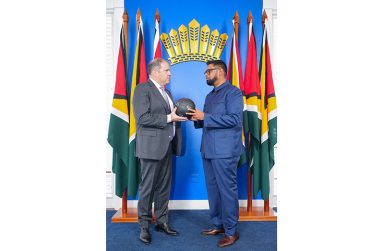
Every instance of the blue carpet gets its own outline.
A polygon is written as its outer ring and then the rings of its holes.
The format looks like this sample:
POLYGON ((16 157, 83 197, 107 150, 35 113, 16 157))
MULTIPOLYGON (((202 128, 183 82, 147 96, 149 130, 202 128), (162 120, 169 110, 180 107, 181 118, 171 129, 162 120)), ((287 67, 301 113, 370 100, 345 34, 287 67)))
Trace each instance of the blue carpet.
POLYGON ((189 250, 198 251, 221 250, 240 250, 273 251, 277 251, 277 222, 239 222, 239 230, 240 238, 234 245, 223 248, 216 247, 216 244, 223 235, 213 236, 204 236, 200 234, 201 230, 211 227, 207 210, 170 210, 170 225, 181 234, 175 237, 166 235, 161 232, 156 232, 152 223, 150 230, 152 237, 152 241, 150 245, 146 245, 139 241, 139 228, 137 223, 112 223, 111 219, 116 211, 112 210, 106 210, 106 251, 144 250, 147 251, 153 250, 174 251, 185 251, 189 250))

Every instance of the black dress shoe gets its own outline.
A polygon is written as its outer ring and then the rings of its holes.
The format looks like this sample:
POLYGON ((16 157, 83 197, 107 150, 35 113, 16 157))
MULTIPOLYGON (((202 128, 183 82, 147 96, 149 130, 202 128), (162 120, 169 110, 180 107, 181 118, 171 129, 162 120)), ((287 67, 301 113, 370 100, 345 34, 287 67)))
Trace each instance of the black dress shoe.
POLYGON ((174 236, 178 235, 178 232, 176 230, 172 229, 171 228, 167 223, 162 223, 164 224, 158 224, 155 226, 155 230, 158 231, 164 232, 168 235, 170 235, 174 236))
POLYGON ((204 235, 216 235, 225 233, 225 230, 223 229, 210 229, 206 230, 203 230, 202 233, 204 235))
POLYGON ((150 244, 151 240, 151 236, 148 228, 141 228, 140 237, 139 236, 140 241, 141 241, 145 244, 150 244))

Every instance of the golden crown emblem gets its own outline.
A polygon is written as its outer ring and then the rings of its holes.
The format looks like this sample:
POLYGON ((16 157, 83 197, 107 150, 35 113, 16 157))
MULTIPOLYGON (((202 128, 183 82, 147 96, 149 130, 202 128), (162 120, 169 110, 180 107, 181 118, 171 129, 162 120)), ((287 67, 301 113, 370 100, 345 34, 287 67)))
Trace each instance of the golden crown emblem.
POLYGON ((171 29, 170 34, 162 33, 160 38, 169 56, 169 59, 172 65, 182 62, 191 61, 201 61, 206 62, 210 60, 215 60, 219 59, 228 39, 228 35, 224 33, 220 35, 217 29, 211 32, 209 27, 205 24, 200 30, 200 24, 194 19, 189 23, 188 28, 182 24, 178 29, 178 33, 175 29, 171 29))

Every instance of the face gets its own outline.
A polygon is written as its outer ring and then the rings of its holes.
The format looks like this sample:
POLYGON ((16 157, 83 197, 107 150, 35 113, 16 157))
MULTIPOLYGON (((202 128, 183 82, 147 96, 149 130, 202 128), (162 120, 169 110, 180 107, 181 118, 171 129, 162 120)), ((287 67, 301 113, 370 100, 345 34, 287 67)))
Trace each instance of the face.
POLYGON ((215 82, 216 82, 218 78, 217 73, 218 75, 217 71, 220 69, 216 67, 212 64, 209 64, 207 67, 207 68, 204 73, 206 79, 207 85, 212 86, 213 86, 215 82))
POLYGON ((160 69, 157 71, 156 72, 157 77, 156 75, 157 80, 156 80, 159 84, 163 86, 170 82, 170 78, 171 74, 170 69, 170 65, 166 62, 162 62, 161 65, 160 69))

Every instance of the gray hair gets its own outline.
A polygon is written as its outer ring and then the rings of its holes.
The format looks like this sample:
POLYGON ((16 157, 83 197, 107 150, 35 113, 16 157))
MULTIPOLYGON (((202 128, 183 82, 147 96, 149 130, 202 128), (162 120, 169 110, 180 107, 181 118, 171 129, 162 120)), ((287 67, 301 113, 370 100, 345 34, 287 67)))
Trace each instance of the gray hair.
POLYGON ((161 67, 161 63, 166 62, 168 62, 164 59, 162 58, 157 58, 153 59, 153 60, 149 62, 148 66, 148 70, 149 76, 154 70, 158 71, 161 67))

